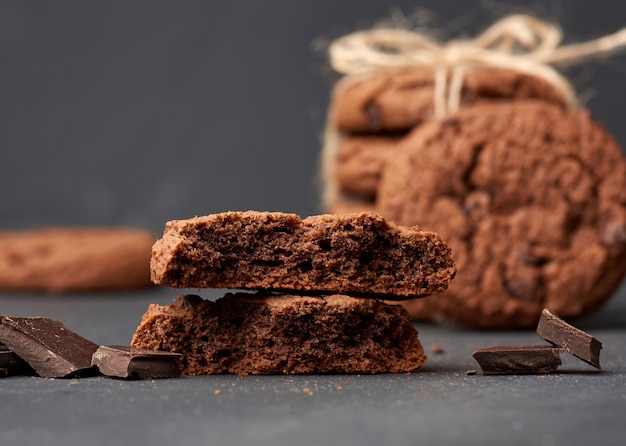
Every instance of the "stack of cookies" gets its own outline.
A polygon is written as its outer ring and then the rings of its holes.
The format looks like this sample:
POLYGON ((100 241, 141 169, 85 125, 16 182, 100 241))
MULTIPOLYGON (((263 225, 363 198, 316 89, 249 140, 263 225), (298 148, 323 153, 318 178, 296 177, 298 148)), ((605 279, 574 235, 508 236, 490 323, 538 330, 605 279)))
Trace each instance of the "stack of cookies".
POLYGON ((451 247, 459 268, 457 279, 446 292, 434 299, 417 300, 403 304, 415 319, 443 321, 479 328, 524 328, 536 326, 543 308, 548 308, 564 319, 588 314, 601 306, 620 283, 626 272, 626 160, 616 141, 591 119, 589 110, 568 108, 553 87, 537 77, 498 69, 475 68, 465 72, 459 109, 439 118, 433 117, 434 70, 418 69, 343 79, 337 86, 329 116, 330 133, 340 136, 324 149, 326 211, 338 213, 369 209, 400 225, 419 225, 425 230, 436 231, 451 247))
POLYGON ((424 232, 415 227, 399 227, 373 214, 323 215, 301 219, 293 214, 248 211, 225 213, 168 222, 162 238, 153 246, 151 266, 152 280, 157 284, 181 288, 230 288, 256 291, 229 293, 214 302, 192 295, 181 296, 168 306, 150 305, 134 335, 131 346, 181 353, 181 373, 190 375, 231 373, 248 374, 360 373, 408 372, 424 364, 426 356, 406 312, 401 306, 384 304, 380 299, 409 299, 442 292, 457 272, 448 247, 434 232, 424 232))
MULTIPOLYGON (((335 212, 350 211, 354 209, 375 209, 378 186, 386 165, 405 144, 409 134, 434 116, 434 92, 435 74, 431 68, 414 68, 400 71, 358 78, 348 77, 339 82, 334 90, 328 130, 340 136, 333 147, 328 147, 325 184, 329 210, 335 212)), ((474 105, 538 99, 552 104, 563 105, 563 101, 555 90, 542 79, 511 71, 490 69, 470 70, 464 78, 461 100, 463 108, 474 105)))

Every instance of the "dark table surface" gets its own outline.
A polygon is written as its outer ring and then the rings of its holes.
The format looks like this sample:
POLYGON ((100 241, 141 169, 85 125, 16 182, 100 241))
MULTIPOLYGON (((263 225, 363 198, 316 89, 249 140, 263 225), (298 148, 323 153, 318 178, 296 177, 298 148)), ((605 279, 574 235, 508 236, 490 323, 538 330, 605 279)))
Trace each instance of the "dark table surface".
MULTIPOLYGON (((549 375, 484 376, 470 354, 476 349, 496 344, 544 344, 532 330, 514 332, 465 330, 418 323, 421 340, 429 356, 428 364, 413 374, 292 376, 212 376, 140 381, 125 381, 99 377, 75 379, 46 379, 30 377, 11 377, 0 379, 0 445, 62 444, 66 445, 169 444, 272 445, 353 444, 390 445, 521 444, 546 445, 622 445, 626 436, 626 286, 598 313, 575 323, 602 341, 602 373, 564 353, 560 372, 549 375), (437 343, 445 349, 441 354, 431 353, 431 347, 437 343), (466 375, 466 371, 478 369, 477 375, 466 375)), ((157 288, 133 293, 55 296, 0 294, 0 314, 56 318, 75 331, 99 344, 127 344, 149 302, 167 304, 178 294, 175 290, 157 288)), ((220 291, 203 291, 201 296, 214 299, 223 295, 220 291)))
MULTIPOLYGON (((139 226, 161 231, 166 220, 229 210, 277 210, 308 215, 318 212, 319 188, 314 186, 332 79, 325 53, 315 48, 348 32, 369 28, 381 19, 428 18, 422 25, 442 31, 441 38, 472 37, 502 15, 529 11, 563 26, 566 43, 582 42, 623 28, 626 1, 434 0, 366 0, 358 3, 343 0, 289 1, 101 2, 32 0, 0 3, 1 130, 0 135, 0 227, 18 228, 50 224, 139 226)), ((272 445, 517 445, 626 445, 626 288, 624 284, 616 297, 598 313, 575 323, 604 342, 601 373, 566 355, 559 374, 536 376, 466 376, 465 371, 479 368, 471 356, 473 350, 495 344, 544 343, 532 332, 470 331, 419 323, 420 338, 429 354, 429 363, 414 374, 365 376, 214 376, 131 382, 100 377, 80 379, 0 378, 0 446, 21 445, 272 445), (429 353, 433 344, 444 346, 444 354, 429 353)), ((98 344, 127 344, 149 302, 169 303, 177 291, 157 288, 143 292, 60 296, 0 293, 0 314, 51 317, 98 344)), ((594 118, 626 146, 624 58, 624 54, 578 67, 570 75, 594 118)), ((218 298, 223 292, 202 292, 203 297, 218 298)))

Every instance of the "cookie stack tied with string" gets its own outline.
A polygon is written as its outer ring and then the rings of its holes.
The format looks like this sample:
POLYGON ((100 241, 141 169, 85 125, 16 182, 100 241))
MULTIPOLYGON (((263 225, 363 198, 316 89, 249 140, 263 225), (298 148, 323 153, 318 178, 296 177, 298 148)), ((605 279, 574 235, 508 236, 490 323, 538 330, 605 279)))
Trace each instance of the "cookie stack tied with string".
POLYGON ((616 141, 579 105, 570 82, 555 69, 626 47, 626 29, 586 43, 566 46, 560 44, 562 35, 557 27, 531 16, 515 15, 501 19, 475 39, 440 43, 418 33, 397 29, 375 29, 347 35, 333 42, 329 49, 332 67, 345 75, 334 88, 322 154, 325 210, 338 213, 369 209, 401 225, 419 225, 424 230, 437 231, 452 248, 459 270, 454 283, 441 296, 403 303, 415 319, 440 321, 480 328, 529 328, 536 325, 544 307, 564 318, 586 315, 600 307, 618 286, 626 272, 626 160, 616 141))

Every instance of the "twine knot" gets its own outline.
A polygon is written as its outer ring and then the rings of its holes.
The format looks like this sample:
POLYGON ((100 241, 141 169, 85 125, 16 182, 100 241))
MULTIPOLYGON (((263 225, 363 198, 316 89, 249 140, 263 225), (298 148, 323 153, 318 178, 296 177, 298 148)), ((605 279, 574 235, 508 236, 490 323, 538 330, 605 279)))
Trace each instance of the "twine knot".
POLYGON ((474 39, 457 40, 441 43, 433 40, 421 33, 398 29, 375 29, 353 33, 335 40, 329 47, 330 63, 335 70, 345 75, 370 74, 416 67, 432 68, 434 72, 434 116, 440 117, 457 110, 460 106, 462 89, 465 72, 469 69, 480 68, 495 68, 511 70, 543 79, 558 92, 567 106, 574 109, 577 105, 576 95, 570 82, 554 67, 576 63, 588 58, 608 54, 626 46, 626 29, 588 42, 566 46, 561 46, 562 32, 559 27, 538 18, 526 15, 511 15, 496 22, 474 39))

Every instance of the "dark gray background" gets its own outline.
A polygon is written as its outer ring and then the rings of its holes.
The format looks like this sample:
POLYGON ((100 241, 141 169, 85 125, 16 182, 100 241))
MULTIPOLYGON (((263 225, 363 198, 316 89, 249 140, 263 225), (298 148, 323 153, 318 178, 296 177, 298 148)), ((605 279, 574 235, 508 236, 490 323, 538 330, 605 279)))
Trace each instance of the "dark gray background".
MULTIPOLYGON (((323 53, 314 51, 314 41, 328 40, 357 29, 363 29, 390 15, 393 6, 410 15, 420 7, 430 12, 432 25, 452 36, 474 34, 505 13, 531 11, 560 22, 569 41, 589 39, 623 27, 626 3, 609 0, 576 0, 543 2, 440 0, 415 1, 279 0, 175 1, 0 1, 0 227, 32 226, 51 223, 138 225, 161 230, 165 220, 228 210, 280 210, 307 215, 318 212, 318 194, 314 179, 332 76, 323 53)), ((624 144, 626 135, 622 119, 624 112, 624 56, 592 64, 573 73, 581 93, 593 89, 595 96, 588 102, 595 117, 624 144)))
MULTIPOLYGON (((531 11, 561 23, 570 42, 593 38, 625 26, 626 3, 612 0, 512 1, 346 1, 229 0, 225 1, 101 1, 1 1, 0 6, 0 228, 17 228, 53 224, 115 224, 139 226, 161 231, 165 220, 228 210, 282 210, 307 215, 319 212, 315 175, 332 77, 322 53, 315 53, 313 42, 371 26, 397 6, 409 14, 419 5, 437 18, 431 23, 454 35, 472 35, 505 13, 531 11)), ((265 377, 204 377, 142 382, 123 382, 102 378, 55 380, 16 377, 0 379, 0 445, 231 444, 452 445, 456 444, 621 445, 626 437, 626 289, 624 284, 616 297, 596 315, 576 322, 604 342, 602 374, 566 356, 563 372, 552 376, 490 377, 465 375, 465 370, 478 367, 471 357, 472 350, 492 344, 542 343, 532 332, 477 332, 423 324, 417 327, 430 359, 423 371, 408 375, 265 377), (444 346, 446 353, 436 356, 428 351, 435 342, 444 346)), ((136 293, 57 296, 0 294, 0 314, 48 316, 63 321, 68 327, 100 344, 127 344, 149 302, 168 303, 177 291, 157 289, 136 293)), ((595 93, 588 103, 594 116, 625 145, 625 55, 571 71, 580 92, 595 93)), ((216 299, 224 292, 210 289, 202 296, 216 299)))

